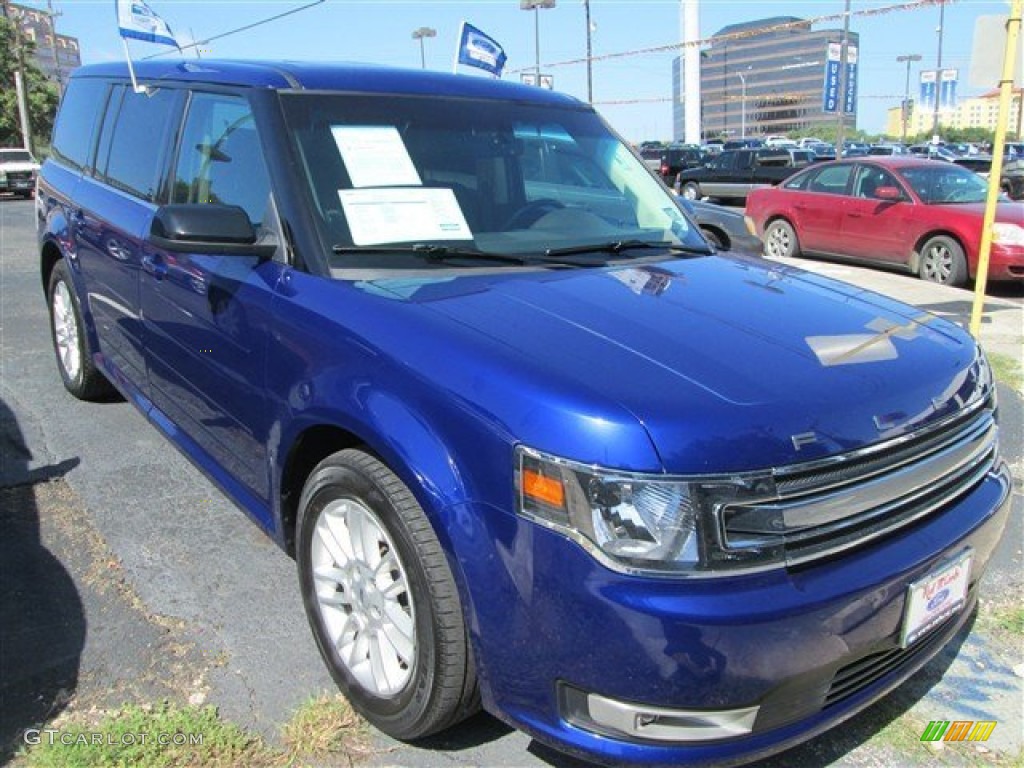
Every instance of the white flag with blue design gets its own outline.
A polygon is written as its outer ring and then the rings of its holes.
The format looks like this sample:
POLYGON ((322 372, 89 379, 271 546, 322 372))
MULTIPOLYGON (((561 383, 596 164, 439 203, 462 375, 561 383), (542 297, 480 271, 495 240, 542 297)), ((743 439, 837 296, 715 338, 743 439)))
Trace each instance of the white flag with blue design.
POLYGON ((502 46, 493 39, 474 26, 463 21, 460 37, 457 59, 458 63, 486 70, 496 76, 500 77, 507 58, 502 46))
POLYGON ((178 44, 168 24, 150 8, 146 0, 116 0, 118 22, 120 35, 124 38, 129 38, 173 46, 180 49, 178 44))

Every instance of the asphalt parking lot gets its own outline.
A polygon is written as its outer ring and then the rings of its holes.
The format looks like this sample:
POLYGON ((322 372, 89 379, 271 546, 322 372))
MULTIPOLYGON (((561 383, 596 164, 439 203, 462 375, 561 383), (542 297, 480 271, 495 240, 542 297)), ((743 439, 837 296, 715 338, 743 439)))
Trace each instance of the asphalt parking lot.
MULTIPOLYGON (((168 697, 215 703, 224 717, 274 739, 294 708, 314 694, 334 688, 318 656, 302 610, 294 565, 124 401, 85 405, 64 391, 50 349, 48 321, 35 257, 34 202, 0 200, 0 482, 6 542, 0 550, 0 761, 10 757, 24 730, 66 709, 111 705, 121 700, 168 697)), ((978 761, 998 764, 1021 752, 1022 661, 1020 640, 987 630, 982 613, 972 634, 964 633, 918 675, 885 700, 837 729, 761 765, 854 766, 914 764, 918 759, 877 734, 902 719, 912 724, 938 719, 996 720, 1000 725, 978 761)), ((366 764, 414 766, 570 766, 583 764, 559 755, 483 713, 444 735, 410 747, 377 736, 377 750, 366 764)), ((1021 605, 1022 598, 1022 404, 1019 392, 1002 387, 1003 449, 1016 474, 1013 520, 987 578, 986 597, 995 605, 1021 605)), ((800 261, 796 264, 910 301, 930 311, 961 318, 970 309, 970 294, 897 275, 842 265, 800 261)), ((983 341, 988 348, 1020 357, 1024 307, 1012 289, 1007 296, 990 299, 983 341)), ((929 764, 930 753, 923 752, 918 763, 929 764)))

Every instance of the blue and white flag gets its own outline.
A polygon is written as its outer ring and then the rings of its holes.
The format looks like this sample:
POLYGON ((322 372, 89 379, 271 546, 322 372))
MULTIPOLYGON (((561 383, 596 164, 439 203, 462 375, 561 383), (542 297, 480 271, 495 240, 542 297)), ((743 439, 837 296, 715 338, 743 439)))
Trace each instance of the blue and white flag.
POLYGON ((473 25, 463 22, 460 35, 460 39, 457 57, 457 63, 482 69, 491 73, 497 77, 501 76, 507 57, 501 45, 473 25))
POLYGON ((116 0, 117 15, 120 35, 124 38, 129 38, 173 46, 180 49, 178 44, 168 24, 150 8, 145 0, 116 0))

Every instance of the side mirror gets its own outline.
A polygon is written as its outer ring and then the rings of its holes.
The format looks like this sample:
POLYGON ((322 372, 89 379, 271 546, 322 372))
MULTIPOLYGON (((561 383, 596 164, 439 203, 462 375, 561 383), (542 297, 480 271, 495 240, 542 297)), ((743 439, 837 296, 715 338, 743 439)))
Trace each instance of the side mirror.
POLYGON ((215 204, 173 204, 160 207, 154 215, 148 241, 157 247, 172 252, 199 253, 257 256, 261 259, 271 258, 278 247, 273 243, 258 243, 256 232, 244 209, 238 206, 215 204))
POLYGON ((882 200, 894 202, 902 199, 902 194, 898 187, 892 186, 880 186, 875 189, 874 194, 875 198, 882 200))

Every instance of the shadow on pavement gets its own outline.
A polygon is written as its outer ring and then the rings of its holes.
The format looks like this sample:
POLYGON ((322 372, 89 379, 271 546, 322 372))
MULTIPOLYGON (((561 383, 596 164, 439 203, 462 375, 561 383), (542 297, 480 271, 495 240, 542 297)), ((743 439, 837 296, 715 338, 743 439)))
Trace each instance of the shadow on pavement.
POLYGON ((29 468, 33 457, 25 443, 16 418, 5 403, 0 399, 0 532, 0 644, 0 765, 6 762, 23 743, 24 731, 48 721, 64 709, 77 688, 80 658, 86 635, 86 625, 82 602, 76 587, 64 566, 44 547, 40 539, 40 521, 34 486, 62 476, 79 464, 77 458, 41 468, 29 468))

